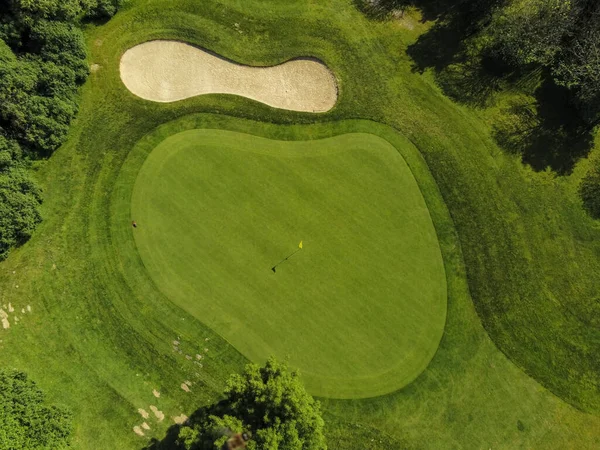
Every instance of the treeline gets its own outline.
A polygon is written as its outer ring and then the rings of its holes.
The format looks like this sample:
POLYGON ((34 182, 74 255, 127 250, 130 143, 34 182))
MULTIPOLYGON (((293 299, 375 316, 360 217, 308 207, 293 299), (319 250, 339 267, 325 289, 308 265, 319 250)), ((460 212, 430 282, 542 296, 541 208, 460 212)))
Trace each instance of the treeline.
POLYGON ((50 155, 65 140, 70 122, 77 112, 77 88, 86 80, 88 73, 85 42, 80 26, 83 21, 99 20, 113 16, 122 0, 0 0, 0 260, 6 258, 10 249, 28 239, 41 219, 39 208, 42 200, 40 190, 29 174, 29 167, 32 160, 50 155))
MULTIPOLYGON (((459 100, 480 106, 485 105, 495 92, 508 88, 514 92, 534 81, 534 90, 508 107, 495 125, 494 132, 499 144, 508 150, 524 155, 523 159, 537 169, 551 167, 560 173, 568 173, 577 159, 587 153, 593 144, 593 130, 600 122, 600 1, 594 0, 356 0, 366 12, 381 17, 413 7, 421 9, 425 20, 436 20, 436 24, 408 49, 418 69, 434 68, 440 85, 447 94, 459 100)), ((588 211, 598 211, 598 206, 590 205, 590 192, 600 189, 600 185, 591 189, 590 184, 600 168, 594 167, 581 189, 582 198, 588 211)))

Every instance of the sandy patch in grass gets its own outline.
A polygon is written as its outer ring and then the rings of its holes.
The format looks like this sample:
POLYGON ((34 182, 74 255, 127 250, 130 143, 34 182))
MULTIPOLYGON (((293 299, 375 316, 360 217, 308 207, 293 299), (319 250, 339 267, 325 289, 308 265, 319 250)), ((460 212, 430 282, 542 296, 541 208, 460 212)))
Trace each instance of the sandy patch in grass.
POLYGON ((160 392, 155 389, 152 391, 154 396, 157 398, 161 397, 160 396, 160 392))
POLYGON ((134 428, 133 426, 133 431, 139 436, 144 436, 144 432, 142 430, 139 426, 135 426, 134 428))
POLYGON ((151 410, 155 415, 158 421, 162 421, 164 418, 164 413, 157 408, 156 406, 152 405, 150 407, 151 410))
POLYGON ((172 417, 172 418, 175 423, 180 425, 185 423, 188 419, 188 416, 184 415, 186 414, 182 414, 179 416, 172 417))
POLYGON ((5 329, 10 328, 10 324, 8 320, 8 315, 4 310, 0 309, 0 320, 2 324, 3 329, 5 329))
POLYGON ((313 59, 297 59, 272 67, 251 67, 234 63, 211 53, 181 42, 164 40, 155 40, 138 45, 126 51, 120 60, 120 75, 125 86, 134 94, 144 99, 159 102, 172 102, 204 94, 218 93, 244 96, 277 108, 308 112, 324 112, 332 109, 337 100, 337 84, 331 71, 322 63, 313 59))
POLYGON ((149 413, 143 409, 139 407, 138 412, 144 419, 148 419, 149 417, 149 413))

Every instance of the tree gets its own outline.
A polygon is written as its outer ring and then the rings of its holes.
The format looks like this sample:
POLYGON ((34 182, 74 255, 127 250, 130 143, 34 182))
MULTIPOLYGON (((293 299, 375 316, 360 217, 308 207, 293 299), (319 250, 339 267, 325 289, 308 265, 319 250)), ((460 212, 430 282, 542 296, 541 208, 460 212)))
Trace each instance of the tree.
POLYGON ((117 11, 122 4, 122 0, 82 0, 85 6, 86 16, 90 18, 97 18, 99 19, 112 17, 117 11))
POLYGON ((28 449, 64 449, 68 447, 72 430, 71 415, 67 410, 54 406, 46 406, 44 393, 23 372, 0 370, 0 433, 0 450, 28 449))
POLYGON ((321 417, 320 406, 304 389, 297 372, 289 371, 286 365, 281 364, 271 357, 263 368, 253 363, 248 365, 242 375, 235 374, 229 379, 225 392, 225 400, 205 411, 196 423, 182 427, 179 434, 178 443, 187 450, 204 449, 222 449, 231 435, 246 432, 251 438, 246 446, 250 450, 323 450, 327 448, 323 432, 324 422, 321 417))
POLYGON ((571 0, 519 0, 504 8, 499 9, 487 32, 491 37, 489 53, 498 57, 506 63, 516 67, 532 64, 550 65, 561 48, 564 39, 573 29, 577 16, 571 0))
POLYGON ((585 17, 585 21, 569 44, 565 46, 553 71, 557 84, 567 87, 574 92, 578 106, 585 120, 592 125, 597 124, 600 119, 600 5, 593 13, 585 17))

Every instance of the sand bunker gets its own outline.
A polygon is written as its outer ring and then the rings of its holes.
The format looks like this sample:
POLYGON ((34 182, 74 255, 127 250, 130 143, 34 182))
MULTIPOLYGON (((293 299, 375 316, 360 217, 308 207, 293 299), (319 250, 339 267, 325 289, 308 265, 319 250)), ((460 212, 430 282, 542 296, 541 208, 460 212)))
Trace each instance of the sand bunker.
POLYGON ((144 99, 159 102, 173 102, 199 95, 212 93, 231 94, 247 97, 277 108, 308 112, 324 112, 332 109, 337 100, 337 84, 330 70, 323 63, 310 59, 297 59, 275 66, 263 68, 240 65, 185 43, 175 41, 157 40, 138 45, 126 51, 121 58, 120 67, 121 78, 126 87, 134 94, 144 99))

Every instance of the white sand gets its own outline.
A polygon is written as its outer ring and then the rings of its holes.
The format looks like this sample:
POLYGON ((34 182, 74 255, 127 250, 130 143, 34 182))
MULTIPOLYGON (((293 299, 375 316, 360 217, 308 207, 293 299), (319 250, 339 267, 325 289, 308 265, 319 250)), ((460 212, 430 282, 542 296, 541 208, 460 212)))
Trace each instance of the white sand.
POLYGON ((244 96, 277 108, 308 112, 324 112, 332 109, 337 100, 337 84, 331 71, 322 63, 311 59, 296 59, 277 66, 262 68, 239 65, 188 44, 176 41, 156 40, 137 45, 124 53, 120 62, 120 75, 125 86, 134 94, 144 99, 159 102, 172 102, 204 94, 218 93, 244 96))

